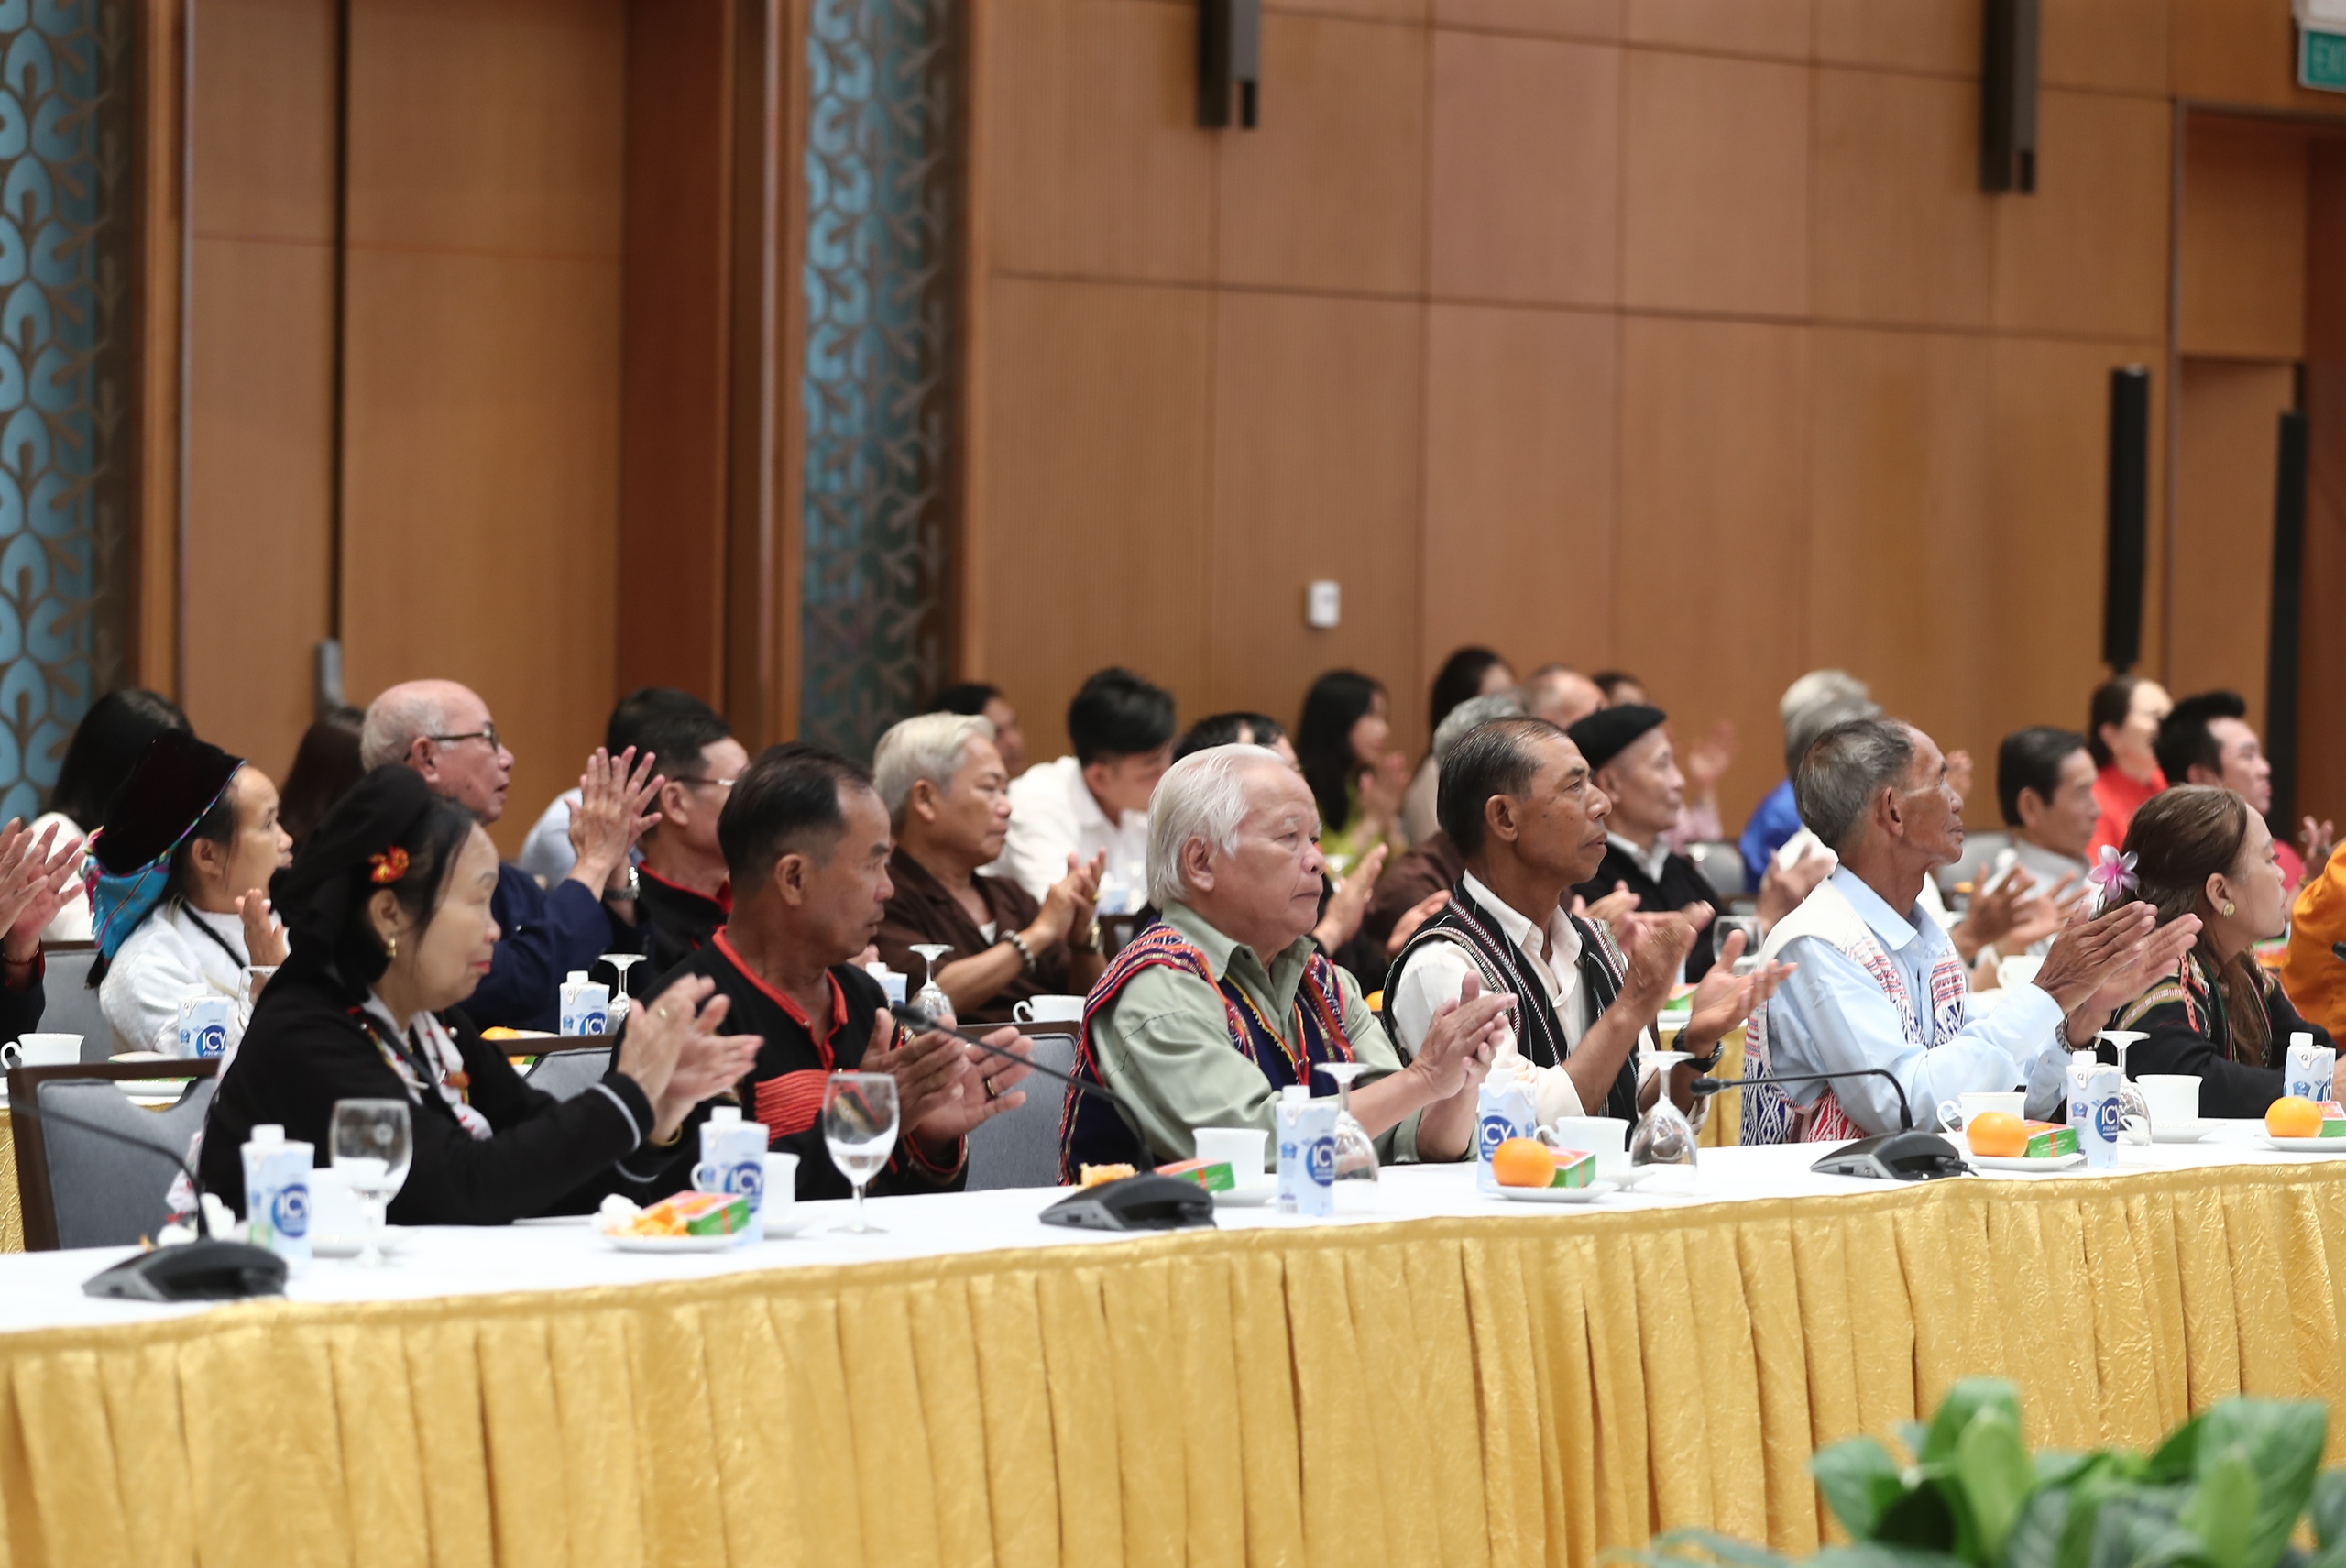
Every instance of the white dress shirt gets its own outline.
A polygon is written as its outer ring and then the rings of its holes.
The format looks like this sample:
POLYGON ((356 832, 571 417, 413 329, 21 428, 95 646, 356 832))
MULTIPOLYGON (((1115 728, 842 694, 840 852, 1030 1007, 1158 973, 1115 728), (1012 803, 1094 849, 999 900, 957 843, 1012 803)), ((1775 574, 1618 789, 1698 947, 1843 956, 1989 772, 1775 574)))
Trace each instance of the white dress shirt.
MULTIPOLYGON (((1575 1050, 1592 1023, 1587 992, 1579 970, 1583 943, 1578 930, 1562 906, 1553 912, 1544 930, 1505 904, 1469 871, 1463 884, 1485 915, 1496 920, 1506 939, 1521 952, 1542 986, 1564 1037, 1567 1055, 1575 1050)), ((1388 1000, 1398 1041, 1406 1058, 1413 1059, 1423 1045, 1440 1003, 1457 1000, 1464 977, 1481 973, 1467 948, 1446 941, 1423 947, 1409 961, 1398 992, 1388 1000)), ((1492 1077, 1510 1074, 1532 1086, 1537 1117, 1541 1123, 1588 1113, 1564 1067, 1540 1067, 1521 1056, 1511 1030, 1494 1058, 1492 1077)), ((1641 1033, 1637 1049, 1652 1049, 1651 1038, 1641 1033)))
POLYGON ((113 1029, 115 1052, 152 1051, 170 1056, 179 1055, 178 1015, 181 1003, 193 992, 203 991, 229 997, 235 1006, 230 1038, 239 1038, 251 1013, 245 975, 247 949, 241 916, 201 913, 171 898, 153 911, 117 951, 100 987, 100 1008, 113 1029))
POLYGON ((1104 850, 1107 856, 1097 908, 1102 915, 1135 912, 1145 901, 1148 817, 1146 812, 1125 812, 1112 823, 1084 780, 1081 766, 1073 756, 1031 767, 1007 787, 1012 814, 1003 852, 983 873, 1012 877, 1039 902, 1068 874, 1068 858, 1071 853, 1084 862, 1104 850))
POLYGON ((576 786, 560 794, 534 823, 515 862, 547 889, 567 877, 576 862, 568 834, 572 810, 583 801, 582 790, 576 786))

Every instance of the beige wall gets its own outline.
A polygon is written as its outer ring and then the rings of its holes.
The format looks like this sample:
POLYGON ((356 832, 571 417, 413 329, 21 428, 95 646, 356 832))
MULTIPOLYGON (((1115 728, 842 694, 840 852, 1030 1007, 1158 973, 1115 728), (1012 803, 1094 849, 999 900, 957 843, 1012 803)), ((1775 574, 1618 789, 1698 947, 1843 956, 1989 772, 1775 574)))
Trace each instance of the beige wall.
MULTIPOLYGON (((1732 824, 1781 772, 1774 699, 1803 668, 1842 663, 1871 678, 1882 700, 1989 763, 2000 734, 2024 722, 2079 723, 2099 660, 2108 371, 2135 362, 2154 370, 2154 519, 2165 519, 2176 100, 2188 94, 2283 109, 2346 107, 2286 85, 2286 2, 2046 0, 2038 192, 1998 199, 1976 190, 1978 5, 1937 0, 1340 0, 1274 7, 1265 20, 1261 129, 1212 134, 1192 126, 1193 6, 1167 0, 1004 0, 983 10, 976 252, 983 266, 973 393, 980 471, 967 662, 1006 686, 1047 754, 1073 680, 1087 667, 1124 660, 1174 685, 1187 716, 1242 706, 1291 718, 1315 672, 1356 663, 1390 685, 1404 735, 1421 746, 1425 683, 1451 646, 1486 641, 1515 661, 1631 668, 1690 732, 1732 718, 1745 741, 1723 801, 1732 824), (1305 630, 1303 583, 1324 575, 1344 583, 1344 626, 1305 630)), ((2215 243, 2186 300, 2195 352, 2264 351, 2302 329, 2302 291, 2255 287, 2289 256, 2288 172, 2257 152, 2194 148, 2215 243)), ((2238 397, 2206 433, 2194 381, 2192 502, 2242 484, 2238 397)), ((2146 662, 2163 667, 2164 528, 2154 524, 2146 662)), ((2212 645, 2175 652, 2177 672, 2238 664, 2212 645)), ((1994 816, 1985 764, 1972 820, 1994 816)), ((2200 636, 2195 589, 2176 624, 2200 636)))

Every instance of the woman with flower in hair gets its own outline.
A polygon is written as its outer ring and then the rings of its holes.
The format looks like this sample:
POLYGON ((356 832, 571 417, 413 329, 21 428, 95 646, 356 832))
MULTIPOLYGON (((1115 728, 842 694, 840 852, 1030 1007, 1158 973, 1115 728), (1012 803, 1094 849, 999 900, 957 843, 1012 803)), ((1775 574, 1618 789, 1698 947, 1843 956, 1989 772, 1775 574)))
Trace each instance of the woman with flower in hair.
POLYGON ((2140 806, 2127 830, 2123 847, 2140 885, 2137 896, 2154 905, 2161 926, 2197 918, 2197 940, 2179 966, 2116 1014, 2110 1026, 2146 1033, 2128 1054, 2132 1073, 2191 1075, 2202 1080, 2198 1111, 2204 1117, 2259 1117, 2283 1091, 2284 1068, 2291 1033, 2308 1032, 2319 1045, 2330 1045, 2327 1032, 2305 1021, 2253 956, 2253 944, 2282 933, 2289 909, 2271 834, 2264 819, 2236 793, 2211 785, 2185 785, 2167 789, 2140 806))
POLYGON ((368 774, 334 808, 271 888, 291 936, 291 956, 263 993, 208 1113, 199 1164, 205 1190, 243 1209, 242 1146, 255 1124, 280 1124, 288 1137, 325 1148, 334 1104, 353 1098, 405 1100, 411 1107, 412 1165, 388 1218, 405 1224, 494 1224, 536 1214, 589 1208, 603 1192, 619 1190, 647 1201, 681 1187, 690 1159, 681 1145, 686 1118, 748 1072, 761 1040, 717 1034, 728 1005, 705 979, 685 978, 632 1013, 608 1074, 580 1094, 562 1102, 528 1086, 460 1009, 488 970, 499 930, 490 910, 499 878, 499 854, 471 813, 401 765, 386 765, 368 774))

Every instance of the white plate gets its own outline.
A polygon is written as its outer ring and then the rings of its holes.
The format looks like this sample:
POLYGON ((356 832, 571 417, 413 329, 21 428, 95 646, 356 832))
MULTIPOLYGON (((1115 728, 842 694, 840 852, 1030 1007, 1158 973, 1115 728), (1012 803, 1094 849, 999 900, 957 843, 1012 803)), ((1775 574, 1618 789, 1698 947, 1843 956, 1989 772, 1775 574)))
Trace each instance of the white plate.
POLYGON ((795 1234, 812 1223, 816 1217, 812 1212, 795 1204, 788 1212, 778 1214, 767 1214, 763 1220, 763 1236, 768 1240, 785 1238, 795 1234))
POLYGON ((622 1252, 666 1254, 718 1252, 728 1250, 742 1243, 743 1237, 738 1233, 707 1235, 651 1236, 614 1234, 597 1229, 597 1234, 605 1244, 622 1252))
POLYGON ((1964 1151, 1964 1159, 1976 1168, 2028 1172, 2056 1171, 2077 1168, 2085 1164, 2086 1157, 2081 1151, 2056 1157, 1989 1157, 1964 1151))
POLYGON ((1277 1181, 1266 1181, 1227 1190, 1211 1191, 1211 1197, 1217 1207, 1260 1207, 1272 1201, 1277 1193, 1277 1181))
POLYGON ((2187 1121, 2173 1120, 2163 1123, 2154 1120, 2152 1128, 2153 1141, 2158 1144, 2194 1144, 2223 1125, 2220 1118, 2195 1118, 2187 1121))
MULTIPOLYGON (((315 1256, 326 1258, 356 1258, 363 1249, 363 1234, 318 1234, 312 1237, 312 1253, 315 1256)), ((387 1226, 379 1248, 386 1256, 396 1255, 409 1250, 411 1244, 404 1226, 387 1226)))
POLYGON ((1606 1179, 1597 1179, 1586 1186, 1575 1188, 1544 1188, 1498 1187, 1496 1195, 1507 1200, 1522 1202, 1586 1204, 1619 1190, 1617 1184, 1606 1179))
POLYGON ((2339 1155, 2346 1154, 2346 1138, 2278 1138, 2268 1134, 2262 1136, 2263 1143, 2275 1149, 2286 1152, 2339 1155))

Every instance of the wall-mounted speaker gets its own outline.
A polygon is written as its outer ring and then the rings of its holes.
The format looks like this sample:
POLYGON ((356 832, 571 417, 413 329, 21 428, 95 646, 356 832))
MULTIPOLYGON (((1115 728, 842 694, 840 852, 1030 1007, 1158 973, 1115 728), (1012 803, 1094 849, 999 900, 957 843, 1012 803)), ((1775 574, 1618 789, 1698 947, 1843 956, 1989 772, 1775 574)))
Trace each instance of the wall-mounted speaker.
POLYGON ((1200 0, 1199 96, 1198 121, 1205 128, 1225 128, 1234 124, 1249 130, 1256 126, 1260 72, 1261 0, 1200 0))
POLYGON ((1984 0, 1980 181, 1983 192, 2031 193, 2034 191, 2037 135, 2039 22, 2039 0, 1984 0))
POLYGON ((2150 420, 2150 380, 2147 369, 2135 365, 2110 372, 2103 660, 2114 673, 2127 671, 2139 660, 2146 559, 2150 420))
POLYGON ((2272 800, 2267 820, 2286 840, 2295 837, 2299 688, 2298 674, 2304 543, 2308 495, 2309 429, 2306 414, 2292 410, 2279 416, 2267 683, 2264 721, 2264 751, 2272 767, 2272 800))

